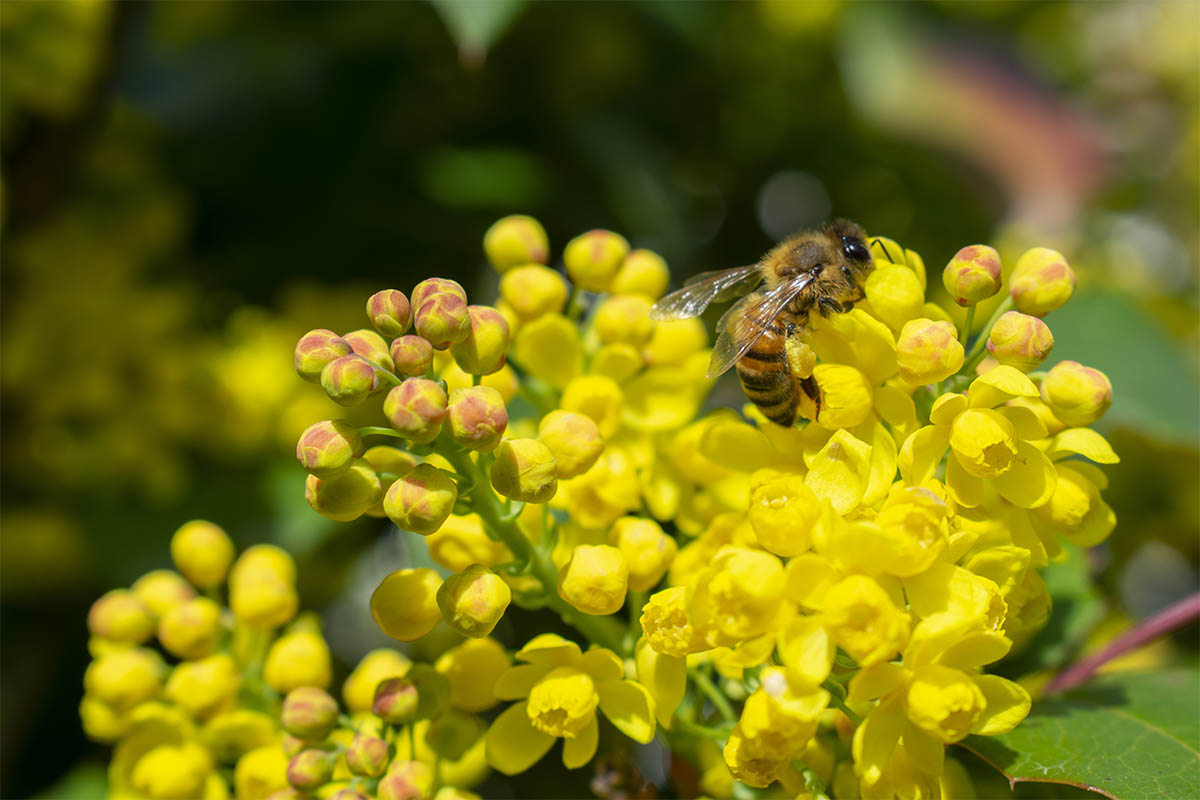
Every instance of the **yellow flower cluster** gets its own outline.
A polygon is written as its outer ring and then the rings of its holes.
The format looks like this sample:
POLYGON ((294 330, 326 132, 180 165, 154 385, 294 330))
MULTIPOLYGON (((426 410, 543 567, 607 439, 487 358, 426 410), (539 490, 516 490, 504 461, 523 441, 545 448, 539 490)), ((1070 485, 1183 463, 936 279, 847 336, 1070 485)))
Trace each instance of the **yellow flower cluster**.
POLYGON ((1054 340, 1041 318, 1070 298, 1075 277, 1061 255, 1043 247, 1027 252, 1007 275, 995 250, 978 244, 959 251, 943 271, 944 288, 966 316, 931 301, 921 256, 885 238, 872 239, 873 268, 853 309, 798 326, 793 348, 816 390, 799 405, 806 424, 787 429, 767 421, 754 406, 701 412, 708 390, 709 336, 700 320, 656 321, 650 312, 670 281, 665 261, 609 231, 586 232, 565 245, 562 272, 550 267, 548 237, 535 219, 519 216, 501 219, 486 234, 483 248, 501 280, 496 306, 469 306, 461 286, 439 278, 374 295, 367 307, 375 331, 310 331, 296 347, 296 370, 345 405, 381 395, 386 426, 357 428, 340 421, 319 422, 303 434, 297 448, 313 509, 334 519, 386 514, 399 528, 423 536, 438 567, 393 571, 375 591, 370 610, 391 637, 411 642, 443 622, 471 641, 484 641, 511 604, 551 608, 591 642, 588 650, 554 634, 535 635, 494 683, 494 699, 511 701, 483 739, 488 764, 510 775, 530 768, 561 738, 565 766, 581 767, 597 752, 598 710, 626 737, 646 743, 658 732, 698 757, 708 794, 729 795, 733 784, 876 797, 934 797, 963 771, 945 756, 946 744, 1009 730, 1028 714, 1030 697, 1016 684, 982 671, 1037 632, 1049 614, 1048 590, 1037 571, 1061 553, 1060 539, 1090 547, 1111 534, 1116 519, 1099 494, 1107 483, 1098 466, 1118 458, 1092 424, 1107 410, 1113 390, 1104 374, 1069 360, 1037 373, 1054 340), (1008 294, 976 335, 975 307, 1008 286, 1008 294), (392 444, 367 447, 371 437, 388 437, 392 444))

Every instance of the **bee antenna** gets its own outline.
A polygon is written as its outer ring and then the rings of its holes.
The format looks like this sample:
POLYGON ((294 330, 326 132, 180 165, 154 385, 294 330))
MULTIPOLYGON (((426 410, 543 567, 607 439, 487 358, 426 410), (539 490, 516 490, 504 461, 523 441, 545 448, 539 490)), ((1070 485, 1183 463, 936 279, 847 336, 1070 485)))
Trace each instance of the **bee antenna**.
POLYGON ((878 245, 882 249, 889 260, 893 260, 886 245, 881 243, 881 237, 874 237, 871 241, 872 245, 878 245))

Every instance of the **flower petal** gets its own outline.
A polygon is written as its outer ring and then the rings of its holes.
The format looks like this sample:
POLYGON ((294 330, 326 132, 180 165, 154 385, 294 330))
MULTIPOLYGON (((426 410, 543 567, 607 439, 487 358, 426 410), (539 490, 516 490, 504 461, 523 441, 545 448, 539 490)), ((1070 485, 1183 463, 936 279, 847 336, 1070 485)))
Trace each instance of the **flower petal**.
POLYGON ((548 673, 554 666, 547 664, 525 664, 515 666, 507 669, 501 673, 493 687, 493 692, 499 700, 516 700, 527 696, 536 682, 548 673))
POLYGON ((654 700, 648 690, 639 683, 628 680, 614 680, 597 685, 600 709, 617 728, 632 739, 643 744, 653 740, 655 730, 654 700))
POLYGON ((823 499, 828 499, 838 513, 845 514, 858 505, 867 486, 871 463, 871 446, 844 429, 838 429, 814 459, 804 483, 823 499))
POLYGON ((1047 455, 1054 462, 1072 454, 1079 454, 1096 463, 1108 464, 1119 463, 1119 458, 1108 441, 1101 434, 1090 428, 1067 428, 1052 438, 1047 455))
POLYGON ((588 763, 596 752, 598 741, 598 724, 594 715, 584 728, 575 738, 565 738, 562 754, 563 765, 570 769, 578 768, 588 763))
POLYGON ((649 646, 649 641, 642 637, 637 644, 635 656, 638 679, 650 692, 654 700, 655 715, 659 724, 666 728, 670 728, 671 717, 683 698, 686 690, 686 662, 684 658, 671 656, 660 653, 649 646))
POLYGON ((924 772, 931 775, 941 775, 944 767, 945 746, 943 742, 921 729, 910 721, 905 728, 903 739, 905 750, 916 765, 924 772))
POLYGON ((581 651, 578 645, 556 634, 544 633, 533 638, 519 651, 515 655, 515 659, 537 664, 547 664, 558 666, 577 663, 581 655, 581 651))
POLYGON ((995 735, 1010 731, 1028 715, 1031 705, 1031 699, 1027 691, 1018 684, 1003 678, 991 675, 978 675, 974 679, 985 696, 987 706, 972 728, 972 732, 981 735, 995 735))
POLYGON ((1048 502, 1054 493, 1057 477, 1054 465, 1036 446, 1026 441, 1017 441, 1017 456, 1009 470, 994 479, 994 484, 998 492, 1008 501, 1021 508, 1033 508, 1048 502))
POLYGON ((875 398, 876 409, 885 422, 892 427, 898 437, 904 437, 917 428, 918 423, 916 413, 915 404, 910 394, 895 386, 885 385, 876 389, 875 398))
POLYGON ((945 649, 937 659, 938 663, 965 671, 972 670, 997 661, 1008 653, 1013 643, 1001 633, 981 630, 966 634, 945 649))
POLYGON ((830 674, 835 653, 835 645, 828 632, 816 617, 807 617, 799 616, 790 621, 785 627, 780 637, 779 648, 781 657, 788 670, 789 679, 794 679, 801 683, 817 686, 821 684, 830 674))
POLYGON ((1038 389, 1027 376, 1015 368, 1007 365, 1001 365, 993 368, 974 380, 969 387, 968 392, 969 404, 971 408, 992 408, 1016 397, 1038 397, 1038 389))
POLYGON ((864 782, 870 784, 878 782, 895 748, 907 722, 904 712, 904 694, 898 692, 880 703, 867 717, 855 732, 852 747, 854 762, 864 782))
POLYGON ((877 421, 871 421, 867 424, 870 428, 869 434, 864 432, 871 444, 871 452, 868 479, 861 502, 865 506, 875 506, 884 500, 893 484, 897 468, 897 447, 895 441, 883 424, 877 421))
POLYGON ((529 719, 525 701, 511 705, 493 722, 486 735, 486 758, 491 766, 504 774, 513 775, 524 771, 541 759, 554 743, 555 738, 533 727, 529 719))
POLYGON ((908 671, 900 664, 895 662, 883 662, 860 670, 851 681, 849 689, 849 702, 855 703, 871 700, 887 695, 899 688, 904 681, 908 671))
POLYGON ((986 501, 987 491, 983 479, 973 476, 962 467, 956 455, 952 452, 947 464, 946 473, 946 485, 954 500, 960 505, 970 507, 978 507, 986 501))
POLYGON ((1046 437, 1048 432, 1045 424, 1030 408, 1023 406, 1002 406, 996 410, 1012 423, 1016 436, 1022 439, 1033 440, 1038 440, 1046 437))
POLYGON ((947 393, 938 397, 932 405, 930 413, 930 421, 935 425, 948 425, 961 413, 968 409, 968 399, 963 393, 947 393))
POLYGON ((593 647, 583 654, 581 668, 597 683, 621 678, 624 674, 624 669, 620 658, 612 651, 605 648, 593 647))
POLYGON ((902 444, 898 457, 898 465, 901 475, 906 483, 913 486, 922 484, 932 476, 949 446, 949 426, 934 425, 921 428, 912 433, 902 444))

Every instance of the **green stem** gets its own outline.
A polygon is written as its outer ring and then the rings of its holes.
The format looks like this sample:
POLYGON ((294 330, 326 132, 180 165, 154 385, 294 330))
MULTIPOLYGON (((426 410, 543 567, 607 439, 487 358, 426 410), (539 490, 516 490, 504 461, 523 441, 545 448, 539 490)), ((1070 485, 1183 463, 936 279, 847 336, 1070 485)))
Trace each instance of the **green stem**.
POLYGON ((807 791, 812 796, 813 800, 830 800, 829 796, 825 791, 825 784, 815 772, 802 762, 794 762, 805 781, 807 791))
POLYGON ((400 439, 404 438, 399 432, 387 427, 377 426, 366 426, 357 428, 358 433, 362 436, 379 435, 400 439))
POLYGON ((977 304, 971 304, 967 310, 964 325, 960 333, 959 340, 965 346, 970 336, 977 308, 977 304))
POLYGON ((566 304, 567 317, 573 322, 577 321, 582 311, 582 303, 579 302, 581 298, 581 293, 578 285, 572 283, 571 288, 566 304))
POLYGON ((1001 315, 1014 308, 1014 302, 1011 296, 1007 296, 994 311, 992 315, 983 327, 964 360, 964 367, 960 370, 960 374, 971 369, 980 362, 986 353, 985 346, 991 329, 1001 315))
POLYGON ((480 386, 482 383, 482 375, 474 374, 472 377, 472 386, 480 386))
POLYGON ((862 718, 847 705, 844 701, 844 697, 845 689, 831 679, 827 679, 822 685, 830 694, 831 698, 830 703, 844 714, 857 726, 861 724, 862 718))
POLYGON ((677 716, 672 722, 672 728, 681 732, 712 739, 726 740, 732 731, 732 725, 726 724, 719 727, 704 726, 677 716))
POLYGON ((708 676, 698 669, 694 668, 687 670, 696 686, 714 706, 725 720, 731 722, 736 722, 737 717, 728 699, 712 681, 708 676))

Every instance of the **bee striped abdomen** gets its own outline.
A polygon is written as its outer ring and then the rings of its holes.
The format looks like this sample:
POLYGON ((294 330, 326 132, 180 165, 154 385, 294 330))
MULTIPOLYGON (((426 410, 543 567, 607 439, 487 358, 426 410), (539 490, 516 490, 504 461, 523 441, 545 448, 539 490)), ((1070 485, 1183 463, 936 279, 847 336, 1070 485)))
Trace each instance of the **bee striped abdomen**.
POLYGON ((736 364, 736 370, 744 392, 768 419, 780 425, 789 426, 795 422, 797 403, 795 380, 789 367, 785 344, 785 330, 773 328, 763 334, 736 364))

